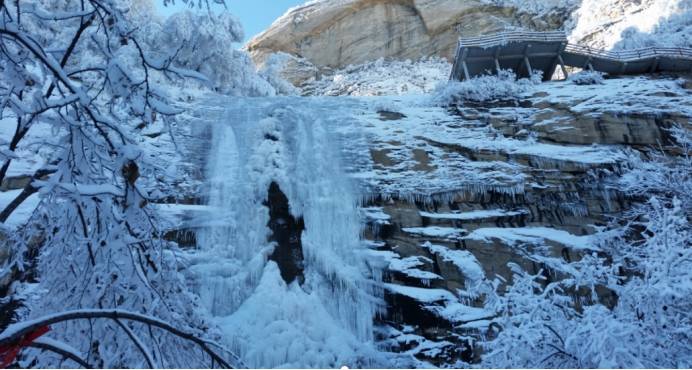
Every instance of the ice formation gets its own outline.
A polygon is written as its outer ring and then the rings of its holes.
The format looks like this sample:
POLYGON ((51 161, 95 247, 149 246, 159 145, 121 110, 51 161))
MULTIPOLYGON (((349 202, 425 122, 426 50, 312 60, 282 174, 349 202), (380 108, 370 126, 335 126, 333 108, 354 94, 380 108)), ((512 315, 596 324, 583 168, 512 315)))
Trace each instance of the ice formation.
POLYGON ((371 366, 382 362, 374 347, 373 319, 383 305, 379 268, 367 264, 361 239, 361 216, 358 189, 343 170, 344 156, 338 149, 349 134, 341 135, 327 111, 338 109, 328 104, 288 97, 269 99, 234 99, 215 103, 227 106, 225 113, 208 121, 213 124, 208 173, 210 181, 209 198, 210 216, 206 223, 209 227, 199 235, 200 250, 189 257, 194 282, 202 300, 225 333, 231 346, 250 367, 300 367, 371 366), (304 220, 305 229, 302 234, 304 281, 287 283, 280 277, 278 264, 267 259, 276 245, 269 242, 269 211, 263 204, 267 199, 267 192, 271 182, 277 183, 288 199, 291 214, 304 220))

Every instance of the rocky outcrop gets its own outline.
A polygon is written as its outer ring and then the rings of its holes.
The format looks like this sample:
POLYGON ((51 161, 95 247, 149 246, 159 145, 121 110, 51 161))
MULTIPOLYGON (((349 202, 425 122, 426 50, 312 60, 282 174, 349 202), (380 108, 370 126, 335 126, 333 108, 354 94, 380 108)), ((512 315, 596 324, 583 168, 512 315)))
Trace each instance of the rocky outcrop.
MULTIPOLYGON (((492 335, 490 320, 495 313, 486 309, 480 281, 501 277, 500 293, 512 279, 512 264, 534 274, 542 272, 548 282, 562 278, 561 264, 581 259, 584 253, 600 253, 595 237, 611 218, 629 210, 636 201, 618 190, 617 182, 633 158, 644 157, 652 147, 665 150, 672 148, 669 130, 673 125, 691 129, 692 110, 679 108, 691 99, 682 82, 654 82, 635 78, 606 81, 606 85, 578 87, 564 82, 542 85, 537 91, 518 101, 502 102, 466 103, 450 110, 451 120, 436 118, 436 123, 429 126, 413 118, 415 110, 403 106, 372 116, 380 120, 378 131, 392 129, 380 134, 384 140, 370 150, 376 171, 399 173, 396 180, 402 185, 408 178, 424 179, 428 173, 442 174, 437 168, 470 161, 475 169, 451 177, 470 177, 485 167, 500 163, 508 165, 502 169, 508 176, 493 187, 459 188, 457 192, 401 196, 394 193, 376 198, 367 205, 367 236, 376 252, 389 261, 385 282, 388 310, 380 340, 398 351, 412 353, 419 359, 441 366, 476 361, 483 350, 474 346, 472 339, 492 335), (522 190, 510 191, 515 178, 521 178, 522 190), (485 133, 485 139, 469 140, 474 130, 485 133), (600 95, 590 92, 610 88, 620 92, 600 95), (518 145, 494 145, 508 139, 518 145), (400 173, 406 166, 411 170, 405 174, 400 173)), ((596 287, 599 302, 611 308, 618 298, 605 287, 596 287)), ((593 298, 584 292, 573 292, 585 302, 593 298)), ((422 180, 416 189, 423 192, 427 184, 422 180)))
POLYGON ((281 51, 302 58, 320 68, 339 68, 352 64, 358 64, 381 58, 418 60, 423 57, 436 56, 452 59, 459 36, 472 36, 495 32, 510 27, 518 27, 535 30, 549 30, 560 28, 565 20, 565 12, 554 10, 540 16, 509 6, 500 6, 477 0, 348 0, 344 1, 318 1, 292 10, 279 19, 267 30, 250 41, 246 48, 260 65, 269 54, 281 51))

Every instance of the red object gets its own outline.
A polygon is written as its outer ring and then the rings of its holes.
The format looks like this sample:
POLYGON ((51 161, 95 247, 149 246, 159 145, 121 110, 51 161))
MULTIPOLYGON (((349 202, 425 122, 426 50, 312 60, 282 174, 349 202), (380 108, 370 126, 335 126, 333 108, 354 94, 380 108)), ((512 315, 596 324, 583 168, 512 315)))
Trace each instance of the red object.
POLYGON ((21 349, 29 345, 38 338, 46 333, 50 330, 49 326, 42 326, 34 331, 24 335, 16 344, 10 345, 0 346, 0 368, 4 369, 11 365, 14 361, 21 349))

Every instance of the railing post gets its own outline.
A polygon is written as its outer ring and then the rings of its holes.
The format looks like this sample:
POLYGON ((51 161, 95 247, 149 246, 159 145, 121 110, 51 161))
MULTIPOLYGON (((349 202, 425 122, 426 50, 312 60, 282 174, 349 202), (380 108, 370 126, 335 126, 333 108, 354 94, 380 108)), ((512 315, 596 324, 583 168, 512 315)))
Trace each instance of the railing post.
POLYGON ((468 49, 464 48, 460 58, 461 65, 465 80, 469 80, 471 78, 470 77, 466 62, 466 57, 468 53, 468 49))
POLYGON ((558 61, 562 71, 565 78, 566 79, 569 77, 564 61, 561 55, 561 53, 559 53, 557 57, 558 59, 558 61))
POLYGON ((457 43, 457 47, 456 51, 454 55, 454 61, 450 77, 450 80, 455 79, 460 79, 456 76, 458 76, 458 67, 459 69, 458 63, 460 59, 460 55, 459 53, 462 47, 462 41, 460 38, 457 43))
POLYGON ((528 57, 529 51, 529 50, 532 46, 531 44, 527 44, 524 50, 524 59, 523 59, 528 72, 528 76, 529 78, 533 75, 533 71, 528 57))
POLYGON ((528 57, 526 55, 524 58, 524 62, 526 66, 527 70, 529 74, 529 77, 533 75, 533 71, 528 57))
POLYGON ((470 75, 467 66, 466 62, 465 60, 461 62, 462 64, 463 71, 465 79, 466 80, 470 80, 470 75))
POLYGON ((650 66, 649 73, 654 73, 656 70, 658 66, 660 57, 656 56, 652 61, 651 68, 650 66))
POLYGON ((501 70, 499 62, 500 47, 496 47, 496 49, 494 55, 494 62, 496 70, 496 72, 499 76, 501 70))
POLYGON ((582 68, 584 70, 588 70, 592 71, 594 70, 592 64, 591 65, 592 57, 589 53, 589 55, 585 64, 582 68))

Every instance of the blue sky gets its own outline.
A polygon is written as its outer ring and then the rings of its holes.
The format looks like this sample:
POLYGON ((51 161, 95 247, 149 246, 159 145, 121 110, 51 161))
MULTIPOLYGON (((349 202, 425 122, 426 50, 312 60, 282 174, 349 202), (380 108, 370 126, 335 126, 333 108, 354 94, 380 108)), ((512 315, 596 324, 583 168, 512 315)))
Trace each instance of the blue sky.
MULTIPOLYGON (((247 41, 253 36, 267 28, 275 19, 284 14, 286 10, 294 6, 304 3, 307 0, 226 0, 227 6, 230 12, 239 18, 243 24, 247 41)), ((181 0, 176 0, 176 5, 164 7, 163 0, 154 0, 160 13, 165 16, 177 11, 184 10, 186 6, 181 0)))

